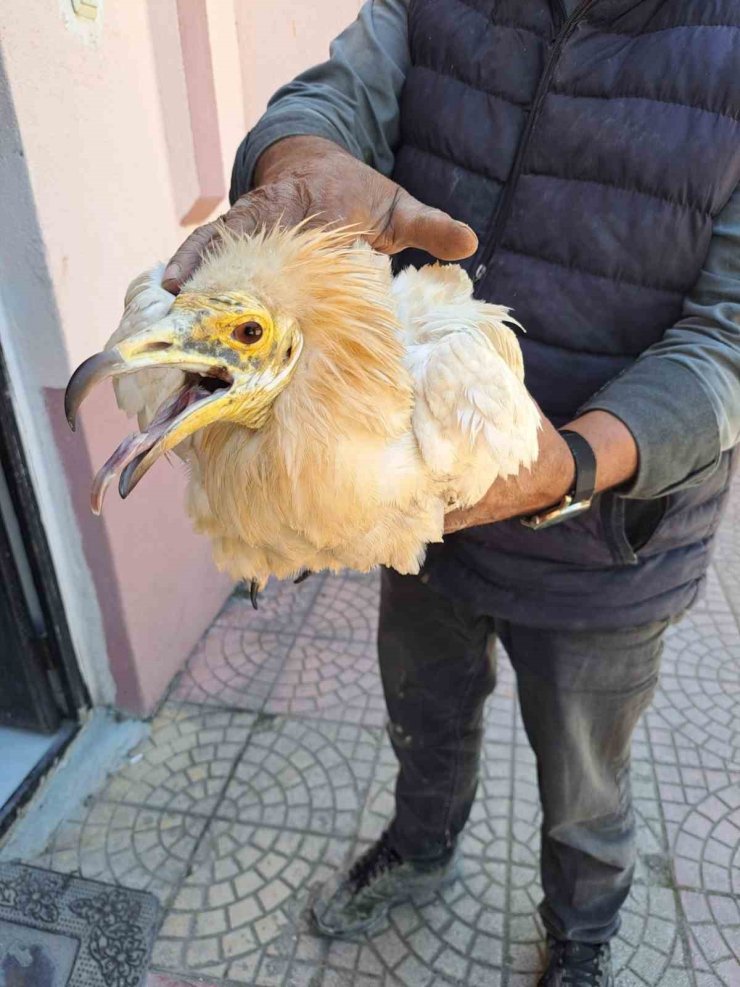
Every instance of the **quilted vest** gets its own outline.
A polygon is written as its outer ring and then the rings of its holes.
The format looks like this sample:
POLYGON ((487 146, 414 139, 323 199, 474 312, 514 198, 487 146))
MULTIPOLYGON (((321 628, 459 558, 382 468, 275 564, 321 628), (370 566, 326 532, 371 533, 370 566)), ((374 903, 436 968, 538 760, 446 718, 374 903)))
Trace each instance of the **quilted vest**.
MULTIPOLYGON (((547 415, 559 425, 570 419, 590 396, 631 363, 681 317, 682 300, 694 285, 706 256, 714 221, 740 181, 740 2, 736 0, 584 0, 569 17, 559 0, 411 0, 408 17, 412 65, 402 94, 401 135, 393 178, 416 197, 472 225, 480 239, 479 252, 466 263, 480 297, 510 306, 528 331, 522 341, 527 385, 547 415)), ((652 502, 631 501, 605 493, 582 518, 536 533, 513 521, 463 531, 431 549, 426 571, 432 583, 501 618, 552 627, 621 627, 677 615, 692 602, 702 581, 730 475, 732 456, 726 455, 708 481, 652 502)), ((399 264, 428 262, 428 256, 410 250, 399 257, 399 264)))

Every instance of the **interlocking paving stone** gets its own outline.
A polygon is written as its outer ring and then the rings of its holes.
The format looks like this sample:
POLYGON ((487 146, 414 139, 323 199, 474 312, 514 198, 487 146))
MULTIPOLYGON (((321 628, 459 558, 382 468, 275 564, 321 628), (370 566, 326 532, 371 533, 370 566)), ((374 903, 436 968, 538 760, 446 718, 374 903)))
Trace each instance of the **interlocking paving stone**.
POLYGON ((733 987, 740 982, 740 904, 737 897, 701 893, 694 891, 681 891, 681 903, 688 922, 690 951, 695 969, 705 978, 714 977, 712 982, 733 987))
POLYGON ((174 684, 169 698, 173 700, 204 705, 255 711, 261 710, 292 647, 294 638, 291 634, 252 630, 216 621, 190 656, 185 668, 174 684))
POLYGON ((217 811, 218 816, 248 822, 328 834, 349 836, 354 834, 376 756, 381 733, 348 724, 266 717, 262 717, 252 732, 249 744, 237 763, 223 800, 217 811))
POLYGON ((339 720, 379 727, 385 723, 386 715, 381 685, 377 671, 377 655, 374 641, 335 639, 328 637, 310 637, 302 633, 295 639, 288 657, 276 677, 264 707, 266 711, 303 716, 314 716, 329 720, 339 720))
POLYGON ((661 673, 661 687, 655 700, 651 720, 662 720, 672 732, 690 741, 701 755, 706 755, 713 761, 722 760, 726 767, 740 770, 740 637, 735 619, 716 582, 711 580, 707 597, 678 624, 669 630, 661 673))
POLYGON ((374 641, 376 636, 376 618, 379 601, 379 578, 377 572, 366 575, 353 574, 343 577, 328 577, 320 588, 314 604, 302 626, 302 633, 310 636, 355 641, 374 641))
POLYGON ((130 756, 129 763, 113 776, 101 793, 102 799, 203 816, 211 816, 226 785, 233 766, 246 743, 256 719, 253 714, 170 705, 166 705, 152 722, 151 733, 130 756))
POLYGON ((163 903, 169 898, 187 871, 189 859, 206 824, 206 820, 201 818, 100 801, 74 815, 59 827, 43 853, 26 862, 55 871, 153 892, 163 903))
POLYGON ((673 845, 676 882, 681 886, 729 895, 740 896, 740 784, 713 792, 686 816, 679 827, 673 845))
POLYGON ((218 820, 212 822, 198 851, 190 874, 186 877, 163 924, 154 951, 153 962, 156 967, 257 984, 268 984, 292 961, 297 942, 294 930, 304 904, 303 895, 313 883, 326 879, 346 855, 348 843, 328 837, 218 820))

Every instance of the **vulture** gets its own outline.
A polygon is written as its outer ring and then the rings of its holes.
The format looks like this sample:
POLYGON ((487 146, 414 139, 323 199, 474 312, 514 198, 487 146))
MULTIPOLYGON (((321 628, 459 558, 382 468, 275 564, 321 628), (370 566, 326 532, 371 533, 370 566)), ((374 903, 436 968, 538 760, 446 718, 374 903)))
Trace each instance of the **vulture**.
POLYGON ((375 251, 352 230, 303 226, 238 237, 227 229, 176 298, 161 287, 161 265, 137 277, 127 290, 123 319, 104 350, 84 362, 71 377, 64 402, 72 430, 81 401, 96 383, 112 376, 120 409, 138 417, 139 430, 124 440, 94 478, 91 509, 99 514, 106 488, 117 475, 120 497, 127 497, 158 458, 174 449, 190 469, 185 505, 196 530, 210 537, 216 564, 257 593, 269 579, 347 568, 364 572, 382 564, 405 574, 419 572, 428 543, 442 541, 445 512, 474 505, 498 477, 509 477, 530 466, 538 452, 539 411, 525 388, 522 356, 509 309, 474 299, 470 278, 460 266, 435 264, 392 274, 390 258, 375 251))

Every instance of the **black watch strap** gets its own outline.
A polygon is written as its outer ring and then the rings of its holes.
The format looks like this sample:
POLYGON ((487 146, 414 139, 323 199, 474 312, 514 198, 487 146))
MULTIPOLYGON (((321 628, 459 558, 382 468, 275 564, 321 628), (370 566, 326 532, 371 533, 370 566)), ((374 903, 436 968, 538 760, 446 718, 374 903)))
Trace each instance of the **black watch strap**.
POLYGON ((575 478, 574 485, 571 495, 573 503, 589 502, 594 495, 596 475, 596 458, 590 443, 579 433, 567 430, 561 430, 560 434, 568 445, 574 458, 575 468, 575 478))

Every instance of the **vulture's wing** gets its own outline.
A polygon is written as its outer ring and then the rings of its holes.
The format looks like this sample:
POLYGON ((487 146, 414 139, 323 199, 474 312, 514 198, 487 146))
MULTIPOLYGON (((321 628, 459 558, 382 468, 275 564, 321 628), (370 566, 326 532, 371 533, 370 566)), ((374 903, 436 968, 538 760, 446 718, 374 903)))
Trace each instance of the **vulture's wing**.
POLYGON ((524 385, 523 361, 517 338, 509 323, 518 325, 505 308, 473 299, 470 278, 458 267, 436 266, 404 272, 397 278, 394 288, 407 344, 407 362, 415 384, 414 431, 424 461, 434 475, 463 480, 460 490, 482 493, 497 476, 513 475, 536 458, 539 414, 524 385))
MULTIPOLYGON (((125 297, 123 314, 120 324, 108 341, 107 347, 111 347, 121 340, 147 328, 166 316, 176 298, 160 285, 164 266, 160 264, 138 276, 130 284, 125 297)), ((171 369, 148 369, 137 373, 119 377, 113 382, 118 406, 130 416, 137 415, 140 428, 145 429, 159 405, 185 382, 183 371, 171 369)))

